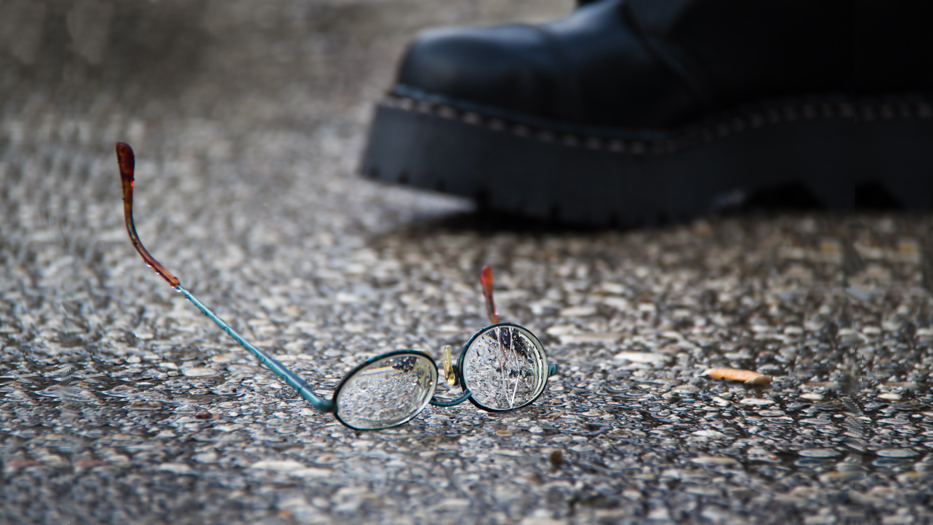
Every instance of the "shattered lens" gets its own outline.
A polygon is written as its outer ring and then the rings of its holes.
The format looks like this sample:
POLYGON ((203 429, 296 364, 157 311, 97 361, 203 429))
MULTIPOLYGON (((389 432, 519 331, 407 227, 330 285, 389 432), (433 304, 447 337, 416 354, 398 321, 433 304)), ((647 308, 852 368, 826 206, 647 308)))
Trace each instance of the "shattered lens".
POLYGON ((421 353, 403 351, 382 356, 364 364, 352 371, 338 387, 335 397, 338 419, 345 424, 356 429, 371 430, 392 427, 406 422, 418 415, 427 405, 435 393, 438 374, 437 368, 433 360, 421 353))
POLYGON ((500 324, 488 327, 476 335, 468 344, 461 358, 461 369, 465 388, 472 392, 472 401, 482 408, 494 411, 504 411, 523 407, 538 398, 545 388, 548 376, 548 368, 546 355, 540 342, 531 332, 519 326, 507 324, 500 324))

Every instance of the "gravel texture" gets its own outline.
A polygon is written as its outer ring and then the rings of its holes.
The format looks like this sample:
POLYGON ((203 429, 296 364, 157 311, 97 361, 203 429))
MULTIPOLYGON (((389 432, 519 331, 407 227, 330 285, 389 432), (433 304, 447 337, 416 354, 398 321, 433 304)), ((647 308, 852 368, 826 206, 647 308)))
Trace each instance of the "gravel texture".
POLYGON ((416 29, 441 24, 547 19, 568 11, 568 2, 461 0, 46 2, 16 0, 0 3, 0 252, 0 523, 518 523, 525 525, 646 522, 731 523, 933 523, 933 362, 931 217, 895 214, 735 216, 627 232, 558 230, 476 211, 465 201, 366 182, 355 174, 373 102, 388 88, 396 58, 416 29), (144 243, 185 285, 246 336, 327 393, 354 364, 396 347, 425 350, 439 360, 444 344, 463 345, 485 322, 478 272, 485 263, 495 267, 499 313, 537 333, 560 372, 535 404, 514 413, 485 413, 470 405, 428 409, 405 427, 377 432, 355 432, 313 410, 143 265, 125 236, 113 144, 127 140, 137 149, 137 225, 144 243), (768 387, 753 388, 700 377, 707 367, 754 369, 775 377, 768 387))

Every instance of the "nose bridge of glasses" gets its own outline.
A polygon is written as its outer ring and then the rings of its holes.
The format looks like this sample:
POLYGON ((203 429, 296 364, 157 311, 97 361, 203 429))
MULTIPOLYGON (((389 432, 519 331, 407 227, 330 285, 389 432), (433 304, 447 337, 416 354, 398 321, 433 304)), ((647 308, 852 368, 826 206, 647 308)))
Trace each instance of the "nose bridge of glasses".
POLYGON ((430 404, 434 406, 443 407, 449 407, 453 406, 458 405, 469 399, 473 394, 467 389, 461 396, 453 400, 448 401, 440 400, 436 396, 431 399, 430 404))

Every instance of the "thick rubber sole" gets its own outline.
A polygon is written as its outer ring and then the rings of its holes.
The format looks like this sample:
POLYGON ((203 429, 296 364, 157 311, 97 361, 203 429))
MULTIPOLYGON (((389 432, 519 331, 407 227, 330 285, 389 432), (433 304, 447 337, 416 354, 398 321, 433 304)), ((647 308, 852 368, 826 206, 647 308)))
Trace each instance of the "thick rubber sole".
POLYGON ((837 99, 789 100, 743 108, 671 133, 651 133, 623 130, 577 130, 516 115, 494 116, 432 101, 390 96, 378 104, 361 168, 365 176, 473 198, 482 206, 497 211, 574 224, 596 225, 633 225, 691 218, 766 188, 791 187, 807 191, 827 210, 850 210, 880 200, 908 210, 929 210, 933 201, 933 98, 913 95, 887 99, 848 101, 837 99))

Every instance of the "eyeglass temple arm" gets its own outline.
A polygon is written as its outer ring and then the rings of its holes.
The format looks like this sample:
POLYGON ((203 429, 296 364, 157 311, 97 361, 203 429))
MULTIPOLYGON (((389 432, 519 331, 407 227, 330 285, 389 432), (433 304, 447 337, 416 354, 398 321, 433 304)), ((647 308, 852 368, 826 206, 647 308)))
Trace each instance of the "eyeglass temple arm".
POLYGON ((246 340, 191 293, 179 284, 175 288, 224 331, 250 352, 263 364, 287 384, 293 388, 316 409, 326 412, 332 412, 336 410, 335 404, 314 393, 308 383, 291 371, 275 358, 251 344, 246 340))
MULTIPOLYGON (((488 318, 493 324, 497 324, 499 320, 494 301, 493 294, 493 274, 492 269, 489 265, 482 267, 481 274, 481 279, 482 289, 486 304, 488 318)), ((548 378, 558 374, 557 365, 549 365, 548 378)), ((448 406, 446 405, 438 405, 441 406, 448 406)))
POLYGON ((124 143, 117 143, 116 150, 121 178, 123 193, 125 223, 131 242, 144 261, 174 288, 181 293, 201 311, 263 364, 287 384, 293 388, 316 409, 326 412, 332 412, 336 410, 335 404, 314 393, 308 383, 288 369, 280 362, 270 355, 252 345, 185 288, 181 286, 180 281, 152 257, 141 242, 136 231, 132 213, 132 204, 135 160, 132 148, 124 143))
POLYGON ((488 318, 492 324, 497 324, 499 321, 499 317, 495 305, 493 294, 493 274, 491 266, 486 265, 481 270, 481 282, 483 295, 484 295, 488 318))

